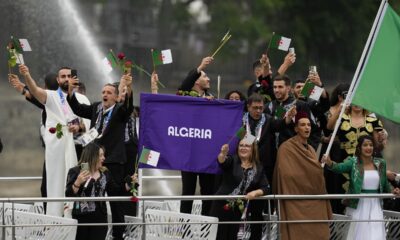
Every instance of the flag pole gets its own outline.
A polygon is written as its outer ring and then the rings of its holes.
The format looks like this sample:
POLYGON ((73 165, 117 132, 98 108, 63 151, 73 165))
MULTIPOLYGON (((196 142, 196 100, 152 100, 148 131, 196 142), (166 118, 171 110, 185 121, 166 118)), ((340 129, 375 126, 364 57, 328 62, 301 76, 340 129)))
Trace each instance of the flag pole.
MULTIPOLYGON (((138 173, 138 169, 139 157, 141 155, 137 154, 135 165, 134 173, 136 173, 134 174, 138 173)), ((143 145, 142 148, 142 152, 144 148, 144 147, 143 145)))
POLYGON ((153 72, 156 72, 156 68, 153 55, 154 53, 154 49, 151 49, 152 58, 153 68, 153 72))
MULTIPOLYGON (((334 130, 331 136, 328 146, 324 155, 329 155, 334 140, 341 122, 341 119, 343 115, 347 105, 351 103, 351 100, 355 91, 355 85, 358 84, 359 75, 361 68, 365 62, 366 56, 369 52, 371 44, 373 40, 376 36, 376 32, 383 18, 383 13, 386 12, 387 6, 387 0, 382 0, 371 30, 365 46, 362 55, 360 59, 355 73, 352 80, 349 90, 350 94, 347 94, 346 98, 344 102, 337 120, 335 124, 334 130)), ((325 163, 322 163, 321 166, 324 167, 325 163)))
POLYGON ((211 57, 215 58, 214 57, 225 44, 230 39, 232 35, 228 35, 227 37, 220 45, 215 51, 212 55, 211 57))
POLYGON ((372 37, 371 42, 369 45, 365 58, 359 73, 358 76, 357 80, 355 84, 351 90, 350 94, 351 96, 349 102, 351 103, 353 99, 356 89, 358 88, 359 82, 360 77, 362 76, 365 68, 364 69, 365 64, 369 58, 371 53, 371 45, 372 47, 375 42, 377 37, 377 34, 375 34, 380 28, 382 23, 384 13, 386 13, 388 2, 387 0, 383 0, 381 1, 387 3, 383 6, 383 10, 381 12, 381 16, 376 25, 375 28, 374 34, 372 37))
POLYGON ((218 75, 217 80, 217 97, 219 100, 220 96, 220 89, 221 79, 220 75, 218 75))
POLYGON ((268 57, 268 53, 270 48, 271 43, 271 39, 273 39, 273 37, 275 34, 275 32, 273 32, 270 40, 269 41, 266 52, 267 57, 268 57))

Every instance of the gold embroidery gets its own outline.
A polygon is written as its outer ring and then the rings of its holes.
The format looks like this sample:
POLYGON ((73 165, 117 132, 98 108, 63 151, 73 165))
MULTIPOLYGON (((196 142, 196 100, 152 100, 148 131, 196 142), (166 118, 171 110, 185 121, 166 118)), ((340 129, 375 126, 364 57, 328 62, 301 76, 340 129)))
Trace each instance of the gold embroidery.
POLYGON ((341 125, 341 130, 346 131, 348 131, 351 127, 350 123, 347 121, 343 121, 341 125))
POLYGON ((368 132, 373 132, 373 127, 371 123, 366 123, 366 126, 365 127, 368 132))

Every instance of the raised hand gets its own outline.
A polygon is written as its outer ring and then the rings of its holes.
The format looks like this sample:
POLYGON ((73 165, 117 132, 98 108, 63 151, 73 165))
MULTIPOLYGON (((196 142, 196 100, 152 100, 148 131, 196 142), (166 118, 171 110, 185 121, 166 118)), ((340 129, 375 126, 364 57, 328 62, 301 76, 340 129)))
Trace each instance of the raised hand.
POLYGON ((73 185, 80 186, 84 183, 89 179, 90 179, 91 175, 90 177, 90 172, 86 170, 82 170, 84 171, 81 171, 73 185))
POLYGON ((29 69, 26 65, 22 64, 20 64, 19 67, 19 73, 25 77, 25 76, 29 76, 30 74, 29 69))
POLYGON ((8 77, 9 81, 14 88, 19 92, 22 92, 25 85, 20 81, 18 76, 14 74, 8 74, 8 77))
POLYGON ((209 56, 210 57, 207 57, 203 58, 201 63, 197 69, 199 73, 200 72, 203 71, 211 62, 212 64, 212 62, 214 58, 209 56))
POLYGON ((330 158, 329 155, 324 154, 321 159, 321 163, 324 164, 328 164, 326 165, 331 166, 333 162, 330 158))

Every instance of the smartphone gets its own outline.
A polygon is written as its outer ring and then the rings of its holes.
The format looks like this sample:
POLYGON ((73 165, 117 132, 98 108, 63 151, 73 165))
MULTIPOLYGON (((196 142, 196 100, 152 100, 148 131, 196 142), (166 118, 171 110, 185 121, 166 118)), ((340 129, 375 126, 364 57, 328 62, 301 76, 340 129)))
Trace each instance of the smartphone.
POLYGON ((71 78, 77 77, 77 70, 76 69, 72 69, 71 72, 71 78))
POLYGON ((85 163, 81 163, 81 171, 85 171, 83 170, 89 171, 89 166, 87 162, 83 162, 85 163))

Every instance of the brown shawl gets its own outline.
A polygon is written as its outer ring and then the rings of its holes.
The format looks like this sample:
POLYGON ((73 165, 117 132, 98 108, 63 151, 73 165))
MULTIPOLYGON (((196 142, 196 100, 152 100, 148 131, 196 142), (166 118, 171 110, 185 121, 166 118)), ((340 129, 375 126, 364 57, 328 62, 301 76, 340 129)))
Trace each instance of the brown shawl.
MULTIPOLYGON (((305 146, 297 140, 297 137, 292 137, 281 145, 278 150, 277 160, 274 173, 273 190, 274 194, 295 195, 301 195, 326 194, 325 181, 323 174, 323 170, 317 158, 315 151, 311 145, 305 146)), ((327 220, 332 218, 332 213, 329 200, 282 200, 280 203, 280 216, 281 220, 327 220)), ((306 239, 329 239, 329 227, 328 223, 280 223, 281 240, 306 239)))

